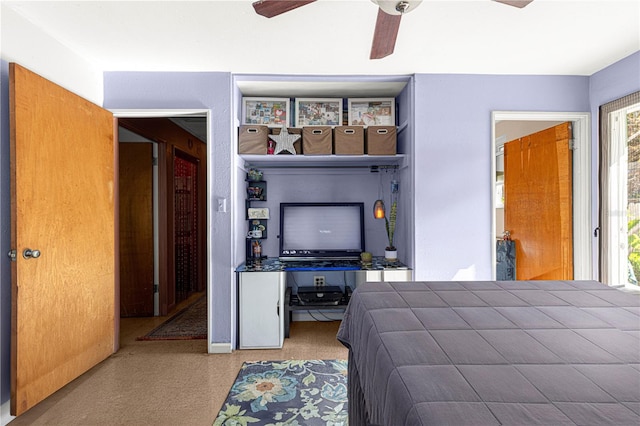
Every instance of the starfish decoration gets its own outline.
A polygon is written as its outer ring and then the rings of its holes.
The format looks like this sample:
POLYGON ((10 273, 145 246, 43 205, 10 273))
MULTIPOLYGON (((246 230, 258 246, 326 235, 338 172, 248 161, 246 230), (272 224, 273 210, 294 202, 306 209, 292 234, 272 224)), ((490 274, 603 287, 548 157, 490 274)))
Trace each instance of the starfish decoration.
POLYGON ((283 127, 279 135, 269 135, 269 137, 276 142, 276 146, 273 154, 278 154, 286 151, 295 156, 296 152, 293 143, 297 141, 302 135, 289 134, 285 125, 283 127))

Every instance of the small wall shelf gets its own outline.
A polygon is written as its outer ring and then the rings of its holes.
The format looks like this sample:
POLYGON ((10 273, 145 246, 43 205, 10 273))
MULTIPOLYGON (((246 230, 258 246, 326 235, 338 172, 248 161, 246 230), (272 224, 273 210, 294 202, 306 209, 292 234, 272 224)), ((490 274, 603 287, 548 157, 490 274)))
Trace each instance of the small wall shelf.
POLYGON ((267 201, 267 186, 265 181, 254 181, 248 180, 247 189, 247 201, 267 201))
POLYGON ((267 237, 267 218, 252 218, 248 216, 249 209, 253 206, 255 202, 263 202, 267 201, 267 182, 262 179, 262 173, 260 172, 259 180, 250 174, 257 171, 252 169, 247 175, 246 182, 246 190, 245 211, 247 215, 248 227, 248 232, 246 236, 246 261, 260 259, 266 257, 262 251, 262 243, 267 237))
POLYGON ((267 220, 265 219, 248 219, 249 225, 249 231, 253 230, 258 229, 261 231, 261 237, 253 237, 253 239, 265 239, 268 237, 267 232, 268 229, 267 224, 267 220))

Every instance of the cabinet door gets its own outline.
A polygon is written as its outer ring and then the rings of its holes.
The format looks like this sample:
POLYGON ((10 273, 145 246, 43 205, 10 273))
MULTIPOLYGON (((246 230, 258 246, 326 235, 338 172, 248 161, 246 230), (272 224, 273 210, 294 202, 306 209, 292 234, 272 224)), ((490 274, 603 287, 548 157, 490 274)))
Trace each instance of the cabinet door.
POLYGON ((277 348, 282 347, 283 339, 283 317, 284 313, 282 305, 284 298, 284 272, 245 272, 240 274, 239 301, 239 321, 240 349, 257 348, 277 348))

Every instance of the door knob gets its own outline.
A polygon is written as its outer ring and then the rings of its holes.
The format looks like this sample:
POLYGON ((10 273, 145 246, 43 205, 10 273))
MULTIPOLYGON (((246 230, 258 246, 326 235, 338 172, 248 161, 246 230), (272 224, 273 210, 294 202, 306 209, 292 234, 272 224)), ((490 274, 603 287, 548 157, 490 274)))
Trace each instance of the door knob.
POLYGON ((23 256, 25 259, 34 258, 34 259, 40 257, 41 253, 39 250, 35 250, 29 249, 28 248, 23 251, 23 256))

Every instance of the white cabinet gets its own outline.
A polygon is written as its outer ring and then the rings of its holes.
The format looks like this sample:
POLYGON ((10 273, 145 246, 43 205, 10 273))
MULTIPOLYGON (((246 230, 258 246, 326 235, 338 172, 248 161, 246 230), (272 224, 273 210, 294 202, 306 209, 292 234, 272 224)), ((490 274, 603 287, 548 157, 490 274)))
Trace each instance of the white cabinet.
POLYGON ((281 348, 284 340, 284 317, 285 313, 284 306, 286 282, 286 272, 251 272, 239 274, 239 349, 281 348))

